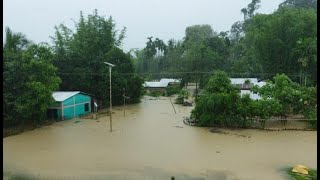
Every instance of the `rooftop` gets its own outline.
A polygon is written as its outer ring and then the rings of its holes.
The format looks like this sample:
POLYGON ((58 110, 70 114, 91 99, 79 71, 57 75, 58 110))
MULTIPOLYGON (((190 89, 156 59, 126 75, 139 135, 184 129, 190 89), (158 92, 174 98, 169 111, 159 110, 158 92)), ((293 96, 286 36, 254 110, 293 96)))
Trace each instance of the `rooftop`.
POLYGON ((164 78, 162 79, 158 82, 145 82, 144 87, 155 87, 159 88, 157 87, 163 88, 167 87, 169 83, 180 83, 180 80, 178 79, 170 79, 164 78))
POLYGON ((251 81, 249 82, 254 84, 258 83, 258 79, 256 78, 230 78, 231 82, 231 84, 244 84, 246 80, 247 80, 251 81))
POLYGON ((81 92, 79 91, 54 91, 52 95, 55 100, 55 101, 60 102, 61 102, 81 92))

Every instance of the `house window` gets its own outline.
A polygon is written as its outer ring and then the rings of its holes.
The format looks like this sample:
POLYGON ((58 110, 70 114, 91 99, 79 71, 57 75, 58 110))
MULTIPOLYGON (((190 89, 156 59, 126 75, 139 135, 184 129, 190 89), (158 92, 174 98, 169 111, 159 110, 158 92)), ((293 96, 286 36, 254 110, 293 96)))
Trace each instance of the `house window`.
POLYGON ((89 103, 87 103, 83 106, 85 106, 85 112, 89 111, 89 103))

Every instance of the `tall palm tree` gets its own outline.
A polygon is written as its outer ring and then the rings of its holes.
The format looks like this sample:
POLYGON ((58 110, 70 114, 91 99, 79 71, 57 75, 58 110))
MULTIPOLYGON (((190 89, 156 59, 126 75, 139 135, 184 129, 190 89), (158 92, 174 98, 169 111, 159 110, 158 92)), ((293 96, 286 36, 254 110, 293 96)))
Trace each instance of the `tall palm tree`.
POLYGON ((22 52, 26 49, 29 43, 25 36, 21 33, 15 33, 10 30, 7 26, 5 30, 6 34, 5 41, 3 45, 3 95, 4 99, 3 104, 3 116, 6 120, 6 114, 14 114, 16 96, 19 96, 19 89, 17 81, 22 78, 20 74, 19 75, 20 61, 22 56, 22 52))
POLYGON ((6 50, 7 50, 11 52, 15 52, 20 51, 27 47, 27 46, 29 43, 29 42, 26 38, 22 33, 15 33, 11 31, 9 27, 6 27, 5 31, 6 33, 6 39, 3 47, 5 51, 6 50))

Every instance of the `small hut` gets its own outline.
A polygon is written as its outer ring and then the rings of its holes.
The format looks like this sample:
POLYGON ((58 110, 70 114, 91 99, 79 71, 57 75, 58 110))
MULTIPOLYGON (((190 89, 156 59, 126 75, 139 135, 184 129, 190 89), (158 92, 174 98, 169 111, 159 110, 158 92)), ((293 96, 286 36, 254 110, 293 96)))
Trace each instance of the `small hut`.
POLYGON ((63 120, 71 119, 75 117, 77 117, 88 114, 91 112, 91 95, 88 94, 83 92, 77 91, 57 91, 52 93, 52 95, 55 101, 55 103, 48 107, 47 114, 48 118, 52 119, 63 120))

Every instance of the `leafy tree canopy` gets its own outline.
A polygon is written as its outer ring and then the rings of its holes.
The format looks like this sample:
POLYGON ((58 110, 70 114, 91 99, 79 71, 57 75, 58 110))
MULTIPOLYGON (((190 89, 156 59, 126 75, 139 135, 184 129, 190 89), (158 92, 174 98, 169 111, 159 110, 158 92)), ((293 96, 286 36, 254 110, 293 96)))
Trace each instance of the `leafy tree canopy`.
POLYGON ((3 71, 4 76, 3 83, 3 93, 4 99, 3 104, 4 118, 6 123, 19 123, 27 121, 39 124, 46 118, 46 110, 53 101, 52 92, 56 90, 61 82, 60 78, 56 75, 57 69, 52 63, 54 55, 50 47, 45 44, 33 44, 28 41, 23 34, 12 32, 8 27, 6 30, 6 40, 4 44, 3 53, 4 68, 3 71))

